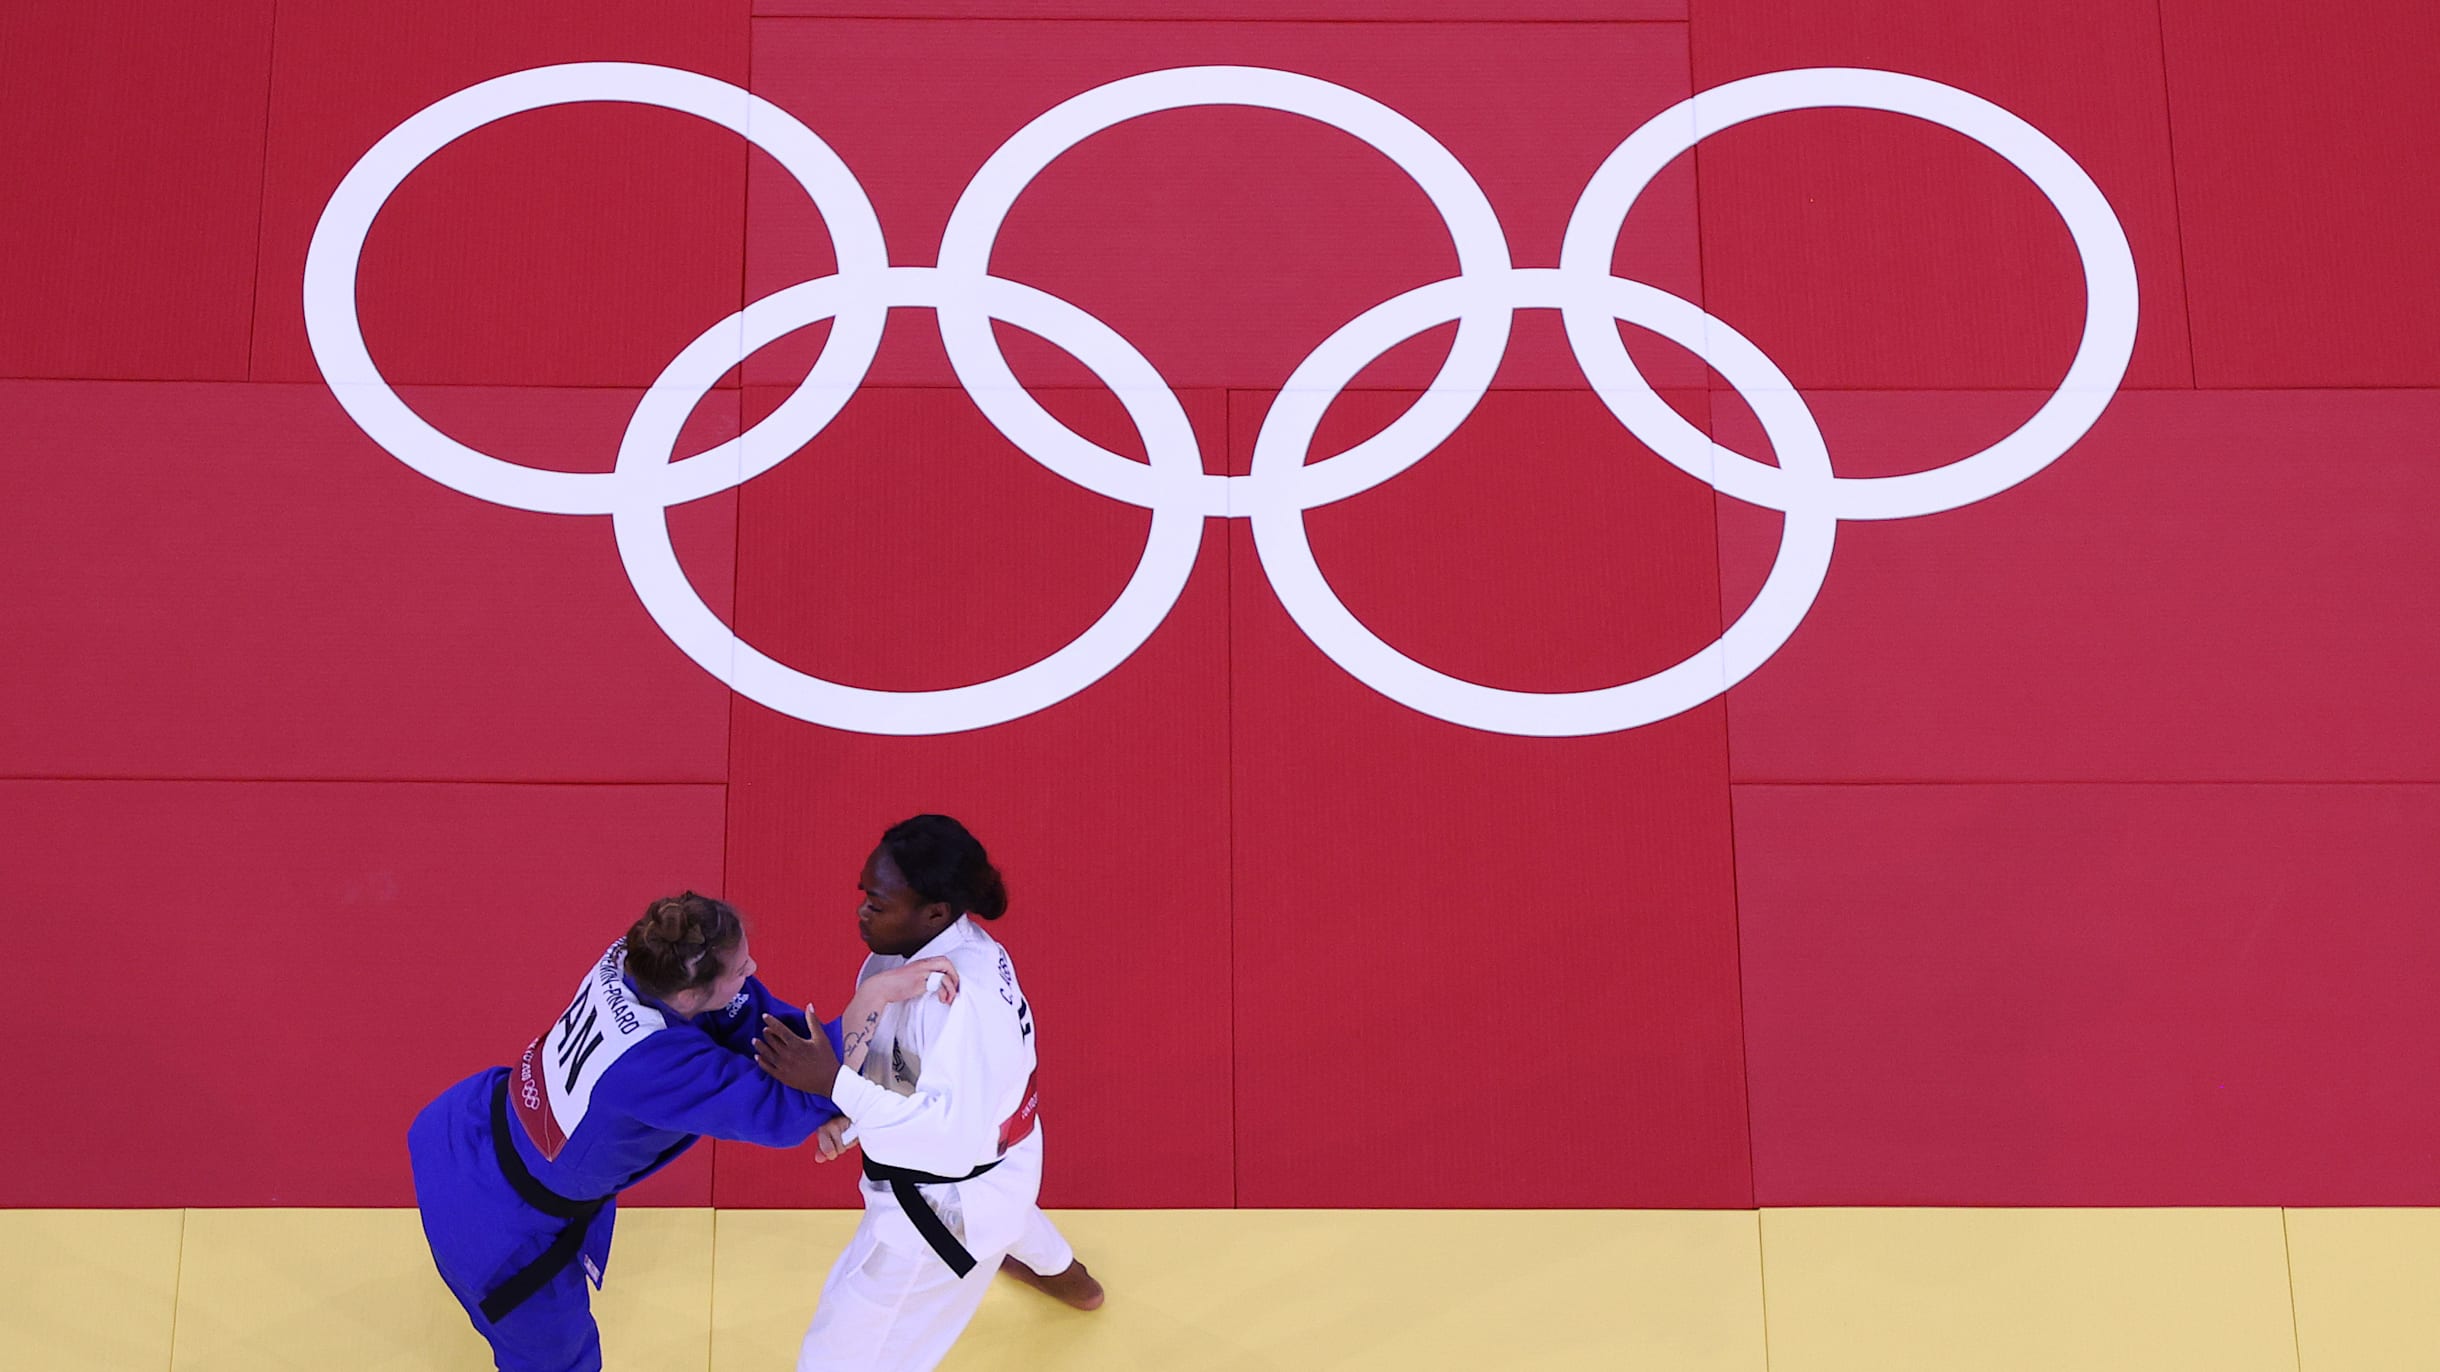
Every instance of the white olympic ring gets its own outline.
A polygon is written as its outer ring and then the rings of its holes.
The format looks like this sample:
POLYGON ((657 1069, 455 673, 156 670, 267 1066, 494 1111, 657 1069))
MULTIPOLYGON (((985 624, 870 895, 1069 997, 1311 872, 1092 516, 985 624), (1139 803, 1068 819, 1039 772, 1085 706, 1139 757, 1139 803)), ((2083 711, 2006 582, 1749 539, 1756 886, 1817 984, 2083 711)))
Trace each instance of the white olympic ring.
POLYGON ((310 343, 336 398, 375 443, 432 480, 493 503, 547 513, 611 515, 623 565, 648 613, 694 662, 757 703, 813 723, 872 734, 934 734, 981 728, 1038 711, 1078 693, 1124 662, 1162 622, 1186 584, 1207 518, 1246 518, 1277 596, 1316 647, 1354 677, 1409 708, 1467 727, 1517 735, 1576 736, 1640 727, 1710 701, 1757 669, 1795 632, 1825 580, 1839 521, 1924 516, 1980 500, 2028 479, 2079 441, 2116 392, 2132 353, 2138 306, 2133 258, 2120 222, 2092 179, 2054 142, 2000 106, 1931 80, 1858 68, 1772 72, 1705 91, 1649 120, 1604 160, 1570 216, 1558 268, 1515 268, 1491 204, 1462 164, 1420 127, 1369 97, 1310 76, 1262 68, 1207 66, 1143 73, 1090 90, 1047 111, 1005 142, 959 196, 934 267, 892 266, 864 189, 826 143, 791 116, 744 90, 696 73, 623 62, 537 67, 481 83, 428 106, 374 145, 333 192, 307 254, 304 305, 310 343), (375 368, 362 337, 354 293, 362 247, 383 204, 413 170, 457 137, 512 113, 585 100, 653 104, 719 123, 768 153, 805 189, 831 230, 839 270, 762 298, 700 334, 662 371, 632 417, 610 473, 562 473, 512 464, 449 439, 411 410, 375 368), (1837 477, 1802 395, 1752 343, 1690 302, 1607 270, 1625 216, 1659 170, 1711 133, 1767 114, 1832 106, 1890 111, 1937 123, 1973 138, 2023 172, 2062 215, 2081 259, 2087 292, 2084 334, 2065 378, 2031 420, 1989 448, 1938 468, 1880 478, 1837 477), (670 544, 668 508, 742 485, 811 441, 863 383, 891 307, 935 310, 954 372, 987 419, 1023 453, 1073 484, 1153 513, 1145 551, 1117 602, 1078 638, 1027 668, 972 686, 906 693, 855 688, 790 669, 743 642, 695 593, 670 544), (1673 465, 1733 497, 1786 515, 1777 562, 1750 607, 1707 648, 1641 680, 1594 690, 1548 693, 1496 689, 1437 672, 1389 647, 1340 602, 1312 557, 1305 512, 1367 490, 1422 460, 1461 425, 1489 389, 1517 309, 1556 309, 1590 386, 1625 428, 1673 465), (1207 475, 1178 395, 1130 342, 1078 306, 989 272, 998 229, 1024 189, 1057 158, 1092 134, 1155 111, 1212 104, 1293 112, 1357 137, 1408 173, 1443 217, 1459 257, 1459 274, 1386 300, 1338 329, 1293 370, 1260 430, 1247 476, 1207 475), (836 322, 814 367, 777 410, 734 439, 674 461, 680 427, 716 380, 773 340, 826 318, 836 322), (1628 357, 1616 320, 1657 332, 1701 358, 1746 398, 1769 438, 1776 466, 1721 448, 1664 403, 1628 357), (993 320, 1025 330, 1072 354, 1118 396, 1145 444, 1142 464, 1095 445, 1054 418, 1018 383, 993 333, 993 320), (1371 439, 1309 464, 1319 419, 1365 366, 1407 338, 1454 320, 1458 333, 1436 378, 1413 407, 1371 439))

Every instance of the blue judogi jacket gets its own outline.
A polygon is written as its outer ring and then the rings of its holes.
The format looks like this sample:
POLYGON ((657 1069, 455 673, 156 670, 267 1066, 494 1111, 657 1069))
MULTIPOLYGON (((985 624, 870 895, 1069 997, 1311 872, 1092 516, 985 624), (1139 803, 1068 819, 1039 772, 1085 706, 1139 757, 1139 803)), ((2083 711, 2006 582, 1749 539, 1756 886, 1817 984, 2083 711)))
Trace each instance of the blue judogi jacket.
MULTIPOLYGON (((503 1173, 494 1132, 494 1094, 504 1087, 511 1101, 506 1138, 535 1180, 569 1201, 610 1200, 588 1226, 582 1250, 584 1272, 597 1286, 606 1268, 618 1194, 672 1161, 702 1135, 786 1148, 802 1143, 839 1112, 830 1099, 785 1086, 758 1068, 753 1055, 766 1012, 806 1034, 806 1016, 753 977, 727 1006, 688 1018, 640 992, 625 974, 623 939, 590 970, 569 1009, 530 1045, 516 1067, 491 1067, 448 1088, 419 1114, 408 1132, 418 1205, 440 1274, 471 1311, 502 1279, 539 1255, 566 1223, 527 1204, 503 1173)), ((836 1052, 842 1045, 839 1024, 821 1025, 836 1052)))
MULTIPOLYGON (((511 1139, 535 1179, 561 1196, 579 1200, 609 1196, 626 1189, 674 1159, 695 1136, 708 1136, 783 1148, 802 1144, 824 1123, 841 1113, 830 1099, 785 1086, 757 1067, 753 1050, 767 1012, 801 1035, 809 1032, 803 1010, 772 995, 758 978, 748 978, 741 993, 727 1006, 687 1020, 639 991, 621 974, 626 991, 666 1018, 665 1027, 644 1036, 600 1076, 583 1121, 552 1158, 546 1158, 527 1128, 511 1128, 511 1139)), ((841 1050, 841 1027, 834 1020, 821 1026, 837 1052, 841 1050)))

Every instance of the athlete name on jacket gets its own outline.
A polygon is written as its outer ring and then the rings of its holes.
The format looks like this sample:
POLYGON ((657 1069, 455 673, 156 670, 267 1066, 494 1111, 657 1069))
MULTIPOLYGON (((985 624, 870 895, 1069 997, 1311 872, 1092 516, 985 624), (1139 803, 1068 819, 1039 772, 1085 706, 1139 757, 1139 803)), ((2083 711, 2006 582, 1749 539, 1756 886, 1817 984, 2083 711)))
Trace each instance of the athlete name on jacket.
POLYGON ((595 1087, 609 1068, 644 1038, 667 1025, 663 1014, 637 1002, 624 981, 625 939, 614 944, 588 973, 561 1017, 528 1045, 515 1070, 512 1098, 531 1139, 545 1159, 555 1159, 584 1119, 595 1087))

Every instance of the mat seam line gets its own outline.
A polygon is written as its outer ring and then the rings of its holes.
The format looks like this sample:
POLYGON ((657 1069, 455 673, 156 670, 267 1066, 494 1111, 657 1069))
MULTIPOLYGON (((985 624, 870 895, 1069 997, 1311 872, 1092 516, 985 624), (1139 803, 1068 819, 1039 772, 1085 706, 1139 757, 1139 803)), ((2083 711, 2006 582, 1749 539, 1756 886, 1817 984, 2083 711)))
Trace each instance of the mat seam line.
POLYGON ((2424 787, 2440 785, 2440 778, 2036 778, 1992 777, 1984 778, 1892 779, 1736 779, 1731 784, 1742 787, 1813 788, 1844 787, 2188 787, 2424 787))
POLYGON ((2286 1275, 2291 1319, 2291 1343, 2298 1372, 2303 1372, 2300 1323, 2297 1315, 2296 1288, 2293 1267, 2292 1239, 2289 1229, 2289 1207, 2282 1206, 2279 1211, 2282 1230, 2283 1260, 2286 1275))
MULTIPOLYGON (((1728 697, 1729 685, 1724 680, 1720 694, 1723 787, 1727 791, 1730 889, 1737 1004, 1739 1011, 1739 1083, 1748 1155, 1748 1202, 1760 1206, 1751 1085, 1750 1030, 1743 974, 1742 908, 1738 876, 1735 815, 1736 774, 1728 697)), ((1716 628, 1720 634, 1730 622, 1719 491, 1712 482, 1710 518, 1714 541, 1716 628)), ((1703 247, 1703 199, 1700 188, 1700 142, 1687 149, 1694 184, 1691 193, 1696 232, 1697 292, 1708 301, 1707 263, 1703 247)), ((1717 434, 1715 374, 1706 362, 1703 396, 1707 437, 1717 434)), ((1689 99, 1699 89, 1691 5, 1685 29, 1689 99)), ((1711 317, 1706 311, 1703 329, 1707 343, 1710 337, 1711 317)), ((1718 446, 1715 438, 1712 448, 1716 468, 1718 446)))
POLYGON ((179 1227, 176 1260, 174 1271, 169 1346, 164 1365, 165 1372, 174 1372, 176 1361, 178 1315, 183 1299, 183 1263, 187 1224, 192 1211, 182 1207, 179 1212, 179 1227))
MULTIPOLYGON (((1234 520, 1223 519, 1220 534, 1223 549, 1224 607, 1224 791, 1226 807, 1226 880, 1229 938, 1229 1009, 1228 1032, 1230 1085, 1231 1209, 1242 1206, 1242 1146, 1238 1089, 1238 1001, 1237 948, 1238 922, 1236 765, 1237 681, 1233 657, 1238 627, 1235 615, 1234 520)), ((1221 469, 1225 474, 1233 467, 1234 389, 1221 390, 1221 469)), ((1210 532, 1208 518, 1203 533, 1210 532)))
POLYGON ((2181 319, 2185 329, 2190 387, 2200 389, 2193 317, 2192 283, 2188 277, 2182 215, 2182 197, 2176 167, 2173 105, 2169 85, 2170 78, 2165 16, 2166 0, 2155 0, 2156 33, 2159 44, 2162 85, 2164 128, 2171 195, 2171 211, 2178 251, 2177 271, 2180 288, 2181 319))
MULTIPOLYGON (((28 372, 0 372, 0 384, 48 384, 328 387, 320 375, 207 377, 124 373, 71 375, 28 372)), ((2182 394, 2197 391, 2264 393, 2428 393, 2440 390, 2440 378, 2426 381, 2389 383, 2306 382, 2274 384, 2240 381, 2188 385, 2121 382, 2119 394, 2182 394)), ((398 390, 621 392, 640 395, 653 389, 649 382, 489 381, 391 379, 398 390)), ((1978 383, 1964 384, 1807 386, 1796 388, 1806 395, 1953 394, 2040 395, 2047 393, 2035 386, 1978 383)), ((1259 385, 1225 379, 1173 383, 1174 390, 1211 390, 1276 391, 1278 382, 1259 385)), ((1554 383, 1495 383, 1488 388, 1499 393, 1587 393, 1585 386, 1554 383)), ((953 381, 867 381, 858 389, 959 391, 965 389, 953 381)), ((760 381, 729 383, 724 380, 707 391, 790 390, 792 383, 760 381)), ((1346 392, 1421 395, 1429 389, 1422 386, 1350 385, 1346 392)), ((1721 381, 1664 386, 1665 390, 1735 390, 1721 381)), ((1047 384, 1027 387, 1035 391, 1087 391, 1103 389, 1081 384, 1047 384)))
POLYGON ((986 16, 955 13, 754 13, 753 24, 780 23, 886 22, 912 24, 976 23, 1005 25, 1090 24, 1137 26, 1156 25, 1225 25, 1279 27, 1356 27, 1360 26, 1447 27, 1505 27, 1516 25, 1555 27, 1686 26, 1685 17, 1510 17, 1487 14, 1476 17, 1426 17, 1394 16, 1354 18, 1219 16, 1138 16, 1095 13, 986 16))
POLYGON ((261 273, 266 251, 268 193, 270 176, 269 155, 276 84, 278 2, 273 0, 270 6, 269 40, 265 71, 264 121, 258 190, 256 248, 248 295, 248 315, 245 340, 246 358, 241 380, 250 383, 254 381, 260 312, 261 273))
MULTIPOLYGON (((724 681, 721 799, 721 892, 731 898, 729 860, 734 839, 736 753, 739 739, 738 717, 742 709, 740 694, 724 681)), ((728 620, 730 628, 729 681, 736 680, 736 662, 743 640, 743 583, 745 482, 732 485, 731 591, 728 620)), ((749 137, 738 150, 740 167, 737 302, 741 322, 749 285, 747 257, 750 247, 752 156, 753 141, 749 137)), ((741 355, 737 368, 738 382, 733 393, 737 459, 741 471, 746 457, 742 440, 748 426, 744 371, 747 359, 741 355)), ((754 14, 749 2, 742 33, 743 86, 750 95, 754 89, 754 14)), ((714 1208, 714 1277, 716 1282, 718 1172, 723 1150, 714 1138, 707 1173, 707 1204, 714 1208)), ((707 1369, 711 1366, 710 1335, 707 1330, 707 1369)), ((821 1026, 813 1022, 808 1029, 818 1035, 821 1026)))
POLYGON ((711 1230, 709 1280, 707 1287, 706 1305, 707 1317, 704 1367, 710 1372, 714 1365, 714 1347, 716 1340, 717 1272, 719 1212, 716 1205, 705 1207, 710 1216, 711 1230))
POLYGON ((541 779, 517 777, 404 777, 301 775, 236 776, 172 776, 106 773, 102 774, 0 774, 0 783, 118 784, 147 783, 217 785, 339 785, 578 787, 604 788, 699 787, 727 789, 724 778, 678 779, 541 779))
POLYGON ((1764 1212, 1758 1205, 1754 1211, 1756 1226, 1758 1295, 1761 1306, 1761 1325, 1764 1372, 1768 1372, 1771 1365, 1768 1307, 1766 1246, 1763 1233, 1764 1212))
MULTIPOLYGON (((1720 694, 1723 785, 1727 793, 1730 892, 1739 1024, 1740 1097, 1743 1104, 1748 1166, 1748 1194, 1753 1206, 1759 1328, 1764 1372, 1771 1368, 1768 1302, 1768 1281, 1755 1138, 1747 988, 1744 984, 1742 910, 1737 859, 1737 831, 1735 815, 1736 774, 1728 689, 1720 694)), ((1688 149, 1696 234, 1697 288, 1703 300, 1709 299, 1708 267, 1704 244, 1700 140, 1688 149)), ((1727 570, 1721 536, 1719 491, 1713 486, 1711 520, 1714 539, 1715 600, 1720 625, 1729 622, 1727 570)), ((1689 5, 1685 26, 1689 99, 1700 90, 1695 49, 1694 6, 1689 5)), ((1704 393, 1707 433, 1716 442, 1718 377, 1706 363, 1704 393)), ((1707 341, 1712 317, 1706 312, 1704 328, 1707 341)))

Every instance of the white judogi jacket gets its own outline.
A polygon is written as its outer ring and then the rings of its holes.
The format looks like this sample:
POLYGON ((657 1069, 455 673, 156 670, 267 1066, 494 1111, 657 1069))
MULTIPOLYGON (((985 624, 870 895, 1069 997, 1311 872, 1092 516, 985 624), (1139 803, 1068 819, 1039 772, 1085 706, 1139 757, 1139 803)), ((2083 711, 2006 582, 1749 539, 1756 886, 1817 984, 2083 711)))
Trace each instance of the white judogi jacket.
MULTIPOLYGON (((885 1007, 859 1075, 840 1074, 832 1099, 854 1124, 849 1136, 877 1163, 954 1178, 996 1161, 1034 1132, 1036 1055, 1032 1014, 1006 950, 971 917, 960 917, 913 956, 946 956, 958 969, 961 985, 954 1005, 943 1006, 934 994, 885 1007)), ((873 955, 863 965, 858 982, 907 964, 909 958, 873 955)))
MULTIPOLYGON (((948 957, 959 970, 960 988, 955 1005, 944 1006, 931 994, 884 1009, 860 1076, 841 1072, 832 1097, 854 1124, 845 1137, 860 1141, 871 1162, 947 1178, 997 1162, 988 1173, 958 1183, 918 1185, 915 1193, 978 1263, 962 1280, 923 1237, 889 1185, 865 1179, 863 1222, 829 1274, 800 1355, 799 1372, 855 1367, 874 1372, 921 1372, 937 1365, 975 1312, 1006 1253, 1039 1273, 1062 1273, 1074 1260, 1073 1250, 1037 1206, 1044 1144, 1035 1117, 1033 1019, 1008 955, 977 921, 961 917, 915 955, 948 957)), ((903 965, 907 958, 868 958, 860 979, 903 965)))

